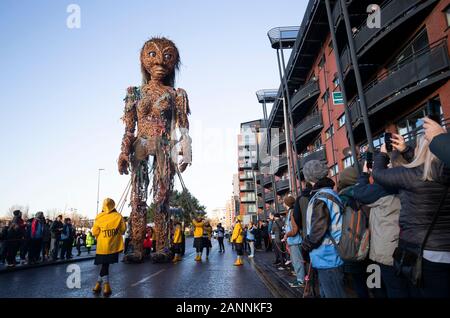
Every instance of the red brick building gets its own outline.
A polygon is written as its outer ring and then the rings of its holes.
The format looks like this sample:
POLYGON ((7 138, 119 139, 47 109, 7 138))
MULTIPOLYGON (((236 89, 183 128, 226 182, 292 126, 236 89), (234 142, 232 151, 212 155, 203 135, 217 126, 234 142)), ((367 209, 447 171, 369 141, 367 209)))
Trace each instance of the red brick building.
MULTIPOLYGON (((326 161, 330 169, 330 175, 337 181, 341 170, 353 163, 349 143, 343 105, 334 105, 332 94, 342 92, 343 88, 338 78, 342 75, 351 118, 351 125, 358 150, 367 143, 367 136, 362 115, 360 97, 365 99, 374 144, 377 148, 384 142, 383 135, 385 131, 398 132, 411 141, 421 128, 423 118, 431 108, 445 119, 450 118, 450 61, 449 54, 450 0, 389 0, 385 1, 369 0, 346 1, 348 10, 363 91, 363 96, 358 95, 356 70, 352 63, 344 17, 340 1, 324 0, 310 0, 295 43, 286 66, 286 75, 299 167, 309 160, 316 159, 326 161), (380 5, 380 27, 373 28, 367 22, 369 14, 366 9, 372 4, 380 5), (335 51, 331 35, 334 29, 339 56, 335 51), (326 1, 331 5, 331 20, 327 16, 326 1), (338 75, 337 60, 341 63, 343 73, 338 75)), ((282 100, 277 98, 269 117, 268 127, 284 129, 282 100)), ((258 179, 258 183, 267 190, 273 189, 267 175, 258 179)), ((276 176, 286 176, 287 170, 282 168, 276 176)), ((277 146, 286 151, 285 143, 277 146)), ((280 200, 283 193, 278 192, 280 200)), ((278 96, 282 96, 281 87, 278 96)), ((269 206, 273 203, 265 200, 269 206)))

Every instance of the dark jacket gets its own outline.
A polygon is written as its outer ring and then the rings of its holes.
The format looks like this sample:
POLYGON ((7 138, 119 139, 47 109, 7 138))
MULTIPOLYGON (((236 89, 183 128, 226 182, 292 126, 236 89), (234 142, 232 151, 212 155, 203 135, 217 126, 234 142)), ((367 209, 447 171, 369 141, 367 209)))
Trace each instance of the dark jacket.
POLYGON ((61 221, 55 220, 52 224, 50 229, 51 233, 51 238, 54 239, 60 239, 61 235, 61 231, 63 228, 63 224, 61 221))
POLYGON ((450 167, 450 151, 449 147, 450 143, 450 133, 445 133, 434 137, 429 147, 430 147, 431 152, 437 156, 447 167, 450 167))
POLYGON ((307 188, 302 191, 302 192, 300 196, 298 196, 295 202, 293 214, 294 219, 300 231, 303 238, 306 234, 306 213, 309 201, 311 197, 311 193, 312 189, 308 188, 307 188))
MULTIPOLYGON (((310 252, 320 246, 328 230, 330 222, 330 214, 326 205, 322 200, 316 200, 313 207, 314 214, 313 212, 311 219, 311 225, 310 234, 306 236, 302 243, 302 249, 307 252, 310 252)), ((328 178, 325 178, 318 181, 314 186, 311 192, 311 197, 318 191, 323 188, 334 188, 335 184, 334 181, 328 178)))
POLYGON ((51 235, 50 226, 46 221, 44 224, 43 241, 44 242, 49 242, 51 239, 51 235))
MULTIPOLYGON (((410 168, 400 167, 387 169, 389 158, 386 154, 380 153, 375 155, 373 171, 373 176, 376 182, 385 187, 394 188, 398 188, 401 204, 401 208, 399 221, 400 229, 400 245, 404 246, 409 245, 416 246, 420 246, 423 240, 429 226, 442 198, 445 191, 449 192, 448 184, 450 183, 450 175, 441 162, 434 162, 432 166, 433 176, 435 181, 422 181, 423 167, 410 168)), ((440 213, 440 215, 426 243, 425 249, 439 251, 450 251, 450 214, 450 194, 448 194, 440 213)))
POLYGON ((353 189, 353 195, 356 200, 362 204, 370 204, 376 201, 381 198, 389 195, 396 194, 396 191, 386 189, 382 186, 376 183, 372 184, 369 183, 369 174, 363 172, 358 179, 357 183, 353 189))
POLYGON ((272 227, 272 232, 275 236, 275 240, 279 242, 280 240, 281 242, 281 238, 282 232, 283 222, 280 217, 279 219, 274 219, 272 227))

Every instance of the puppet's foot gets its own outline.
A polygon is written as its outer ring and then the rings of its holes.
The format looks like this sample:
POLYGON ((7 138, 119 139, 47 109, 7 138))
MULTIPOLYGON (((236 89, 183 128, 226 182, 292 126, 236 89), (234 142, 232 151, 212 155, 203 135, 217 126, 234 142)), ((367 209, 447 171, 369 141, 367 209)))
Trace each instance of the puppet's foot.
POLYGON ((159 251, 152 254, 151 257, 153 263, 167 263, 171 262, 174 256, 172 255, 174 254, 169 251, 159 251))
POLYGON ((123 262, 128 263, 142 263, 144 259, 143 254, 141 251, 137 250, 132 250, 124 256, 123 261, 123 262))

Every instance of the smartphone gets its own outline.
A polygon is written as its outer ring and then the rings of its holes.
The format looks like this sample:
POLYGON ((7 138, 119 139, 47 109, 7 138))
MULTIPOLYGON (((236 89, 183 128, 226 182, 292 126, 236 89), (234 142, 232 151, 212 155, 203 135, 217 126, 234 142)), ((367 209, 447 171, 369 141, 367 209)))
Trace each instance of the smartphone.
POLYGON ((368 169, 372 169, 373 167, 373 153, 371 152, 367 152, 365 153, 366 165, 368 169))
POLYGON ((386 144, 386 149, 388 152, 392 152, 393 151, 392 140, 391 141, 392 137, 392 133, 387 132, 384 134, 385 146, 386 144))
POLYGON ((437 101, 430 101, 427 103, 426 110, 427 117, 434 121, 440 124, 441 126, 441 115, 439 111, 440 106, 441 105, 435 102, 437 101))

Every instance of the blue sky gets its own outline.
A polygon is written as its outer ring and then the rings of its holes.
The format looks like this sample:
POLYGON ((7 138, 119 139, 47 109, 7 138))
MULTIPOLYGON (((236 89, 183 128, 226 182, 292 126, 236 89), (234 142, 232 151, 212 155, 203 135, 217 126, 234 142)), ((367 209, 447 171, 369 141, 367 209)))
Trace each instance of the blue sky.
POLYGON ((152 36, 167 36, 175 42, 180 50, 182 62, 176 85, 188 91, 192 113, 190 117, 193 145, 193 164, 184 175, 184 180, 190 190, 209 209, 223 206, 232 192, 232 175, 237 171, 237 156, 236 143, 239 123, 259 118, 263 114, 254 94, 257 89, 278 87, 279 82, 275 51, 270 48, 266 33, 271 27, 300 24, 307 1, 289 0, 155 1, 57 0, 1 0, 0 5, 0 141, 2 149, 0 160, 0 214, 6 213, 12 204, 29 205, 31 212, 52 209, 76 208, 80 212, 91 217, 95 216, 97 191, 97 168, 103 168, 100 197, 110 196, 118 201, 129 179, 118 174, 116 166, 124 126, 120 120, 126 87, 140 84, 139 51, 144 42, 152 36), (72 2, 81 7, 81 29, 70 29, 66 27, 67 7, 72 2))

